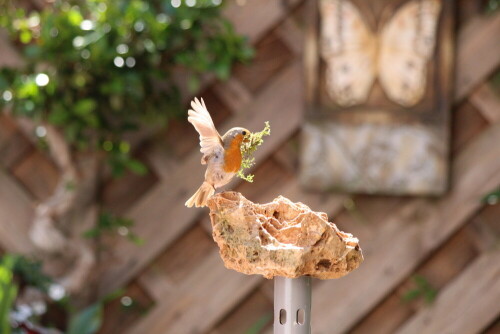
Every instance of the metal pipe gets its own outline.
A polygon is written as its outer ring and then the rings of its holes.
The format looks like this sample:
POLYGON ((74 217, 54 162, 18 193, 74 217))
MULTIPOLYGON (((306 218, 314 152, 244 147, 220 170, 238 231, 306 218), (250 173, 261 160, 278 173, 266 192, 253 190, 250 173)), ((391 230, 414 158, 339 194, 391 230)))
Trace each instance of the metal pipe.
POLYGON ((274 334, 311 334, 311 278, 308 276, 300 276, 302 277, 292 279, 283 277, 274 277, 274 320, 273 329, 274 334))

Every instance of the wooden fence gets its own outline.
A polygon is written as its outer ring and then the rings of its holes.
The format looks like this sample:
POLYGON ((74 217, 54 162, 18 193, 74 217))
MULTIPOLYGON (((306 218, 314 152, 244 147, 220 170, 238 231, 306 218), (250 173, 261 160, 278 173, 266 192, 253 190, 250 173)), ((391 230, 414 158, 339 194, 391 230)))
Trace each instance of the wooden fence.
MULTIPOLYGON (((500 11, 484 15, 481 1, 458 1, 456 51, 455 90, 453 110, 451 188, 446 195, 438 198, 421 198, 309 193, 302 190, 297 181, 298 141, 304 106, 302 68, 304 1, 240 0, 229 3, 225 11, 239 32, 247 35, 258 52, 254 61, 246 66, 236 66, 232 77, 225 83, 206 78, 201 93, 221 132, 237 124, 258 131, 267 120, 272 124, 272 135, 257 152, 254 184, 235 182, 230 186, 256 202, 267 202, 280 194, 305 203, 315 210, 326 212, 340 228, 360 238, 366 260, 359 269, 344 279, 313 282, 313 333, 498 333, 500 329, 500 204, 485 204, 480 199, 500 186, 500 98, 489 81, 500 66, 500 11), (421 277, 437 291, 436 299, 428 305, 421 297, 405 303, 404 296, 418 288, 414 277, 421 277)), ((109 181, 102 193, 107 210, 135 219, 134 231, 146 241, 141 247, 121 239, 114 239, 101 267, 99 294, 104 295, 122 287, 134 303, 126 308, 117 300, 106 305, 104 325, 100 333, 159 334, 203 333, 222 334, 272 332, 272 281, 226 270, 211 237, 211 230, 206 209, 186 209, 183 203, 199 185, 203 174, 196 135, 190 124, 183 120, 170 123, 169 129, 139 143, 136 155, 152 169, 147 176, 129 175, 123 179, 109 181)), ((0 115, 0 247, 3 251, 28 253, 33 249, 27 235, 34 204, 50 195, 58 180, 58 167, 44 154, 39 152, 9 117, 0 115)), ((0 53, 7 55, 8 45, 0 40, 0 53)))

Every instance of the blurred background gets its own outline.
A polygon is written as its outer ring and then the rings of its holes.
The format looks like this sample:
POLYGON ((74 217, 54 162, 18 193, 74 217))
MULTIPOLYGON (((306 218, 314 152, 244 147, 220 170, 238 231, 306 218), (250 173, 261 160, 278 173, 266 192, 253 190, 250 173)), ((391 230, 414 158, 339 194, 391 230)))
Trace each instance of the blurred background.
POLYGON ((0 0, 0 10, 0 333, 175 333, 249 334, 272 333, 273 281, 226 270, 212 239, 207 209, 186 209, 184 203, 200 184, 204 170, 201 165, 197 134, 185 118, 189 100, 194 96, 203 97, 220 133, 235 125, 258 131, 270 120, 272 133, 256 153, 255 182, 234 181, 230 186, 252 201, 263 203, 281 195, 327 213, 340 229, 359 237, 366 261, 353 273, 339 280, 313 282, 313 333, 500 333, 500 91, 500 2, 492 0, 455 0, 453 93, 449 190, 441 197, 388 196, 305 191, 298 182, 300 136, 305 106, 302 58, 307 21, 305 0, 158 0, 16 1, 0 0))

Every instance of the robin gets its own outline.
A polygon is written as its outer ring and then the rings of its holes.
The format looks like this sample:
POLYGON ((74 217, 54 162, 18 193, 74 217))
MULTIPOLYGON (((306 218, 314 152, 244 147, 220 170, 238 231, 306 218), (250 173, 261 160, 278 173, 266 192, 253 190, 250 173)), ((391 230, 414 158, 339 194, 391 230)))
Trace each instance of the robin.
POLYGON ((242 159, 241 144, 250 134, 249 130, 239 127, 234 127, 229 130, 221 137, 215 127, 211 117, 202 98, 200 101, 196 97, 191 103, 192 108, 188 112, 188 120, 195 128, 199 134, 202 157, 201 164, 207 166, 205 174, 205 180, 193 196, 185 202, 185 206, 190 207, 194 206, 199 207, 206 206, 207 200, 215 193, 215 189, 223 186, 230 182, 241 166, 242 159))

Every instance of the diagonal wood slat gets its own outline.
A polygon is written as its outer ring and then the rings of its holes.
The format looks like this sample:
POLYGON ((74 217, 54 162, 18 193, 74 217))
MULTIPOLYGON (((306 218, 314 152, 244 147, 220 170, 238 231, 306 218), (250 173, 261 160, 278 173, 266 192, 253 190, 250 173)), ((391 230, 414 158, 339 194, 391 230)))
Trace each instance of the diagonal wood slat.
POLYGON ((28 254, 33 250, 33 246, 28 236, 29 229, 33 212, 32 199, 5 171, 0 168, 0 246, 10 252, 28 254))
POLYGON ((494 90, 488 82, 482 84, 470 95, 469 100, 481 113, 491 124, 500 120, 500 97, 494 90))
POLYGON ((225 9, 224 14, 234 23, 236 32, 243 35, 247 36, 252 43, 262 38, 269 29, 279 23, 290 12, 288 11, 303 0, 290 0, 286 1, 268 0, 253 0, 251 1, 245 1, 243 6, 238 5, 238 1, 231 1, 227 8, 225 9))
POLYGON ((127 333, 132 334, 155 333, 203 333, 214 324, 227 312, 234 306, 234 300, 239 301, 263 279, 256 276, 246 276, 232 271, 222 270, 214 270, 214 268, 222 268, 223 264, 217 251, 213 251, 208 257, 193 273, 190 277, 181 284, 170 294, 164 296, 162 303, 144 317, 127 333), (212 289, 222 284, 224 289, 212 289))
POLYGON ((461 334, 480 333, 497 317, 500 312, 500 250, 496 250, 485 252, 466 269, 460 276, 447 286, 438 296, 433 305, 421 311, 405 323, 396 334, 445 333, 461 334))
POLYGON ((475 18, 459 33, 457 44, 456 71, 454 98, 455 101, 460 101, 485 78, 489 76, 500 64, 500 43, 498 43, 498 37, 500 33, 500 11, 485 17, 483 16, 475 18))
POLYGON ((345 280, 341 279, 333 282, 325 282, 314 289, 313 309, 326 311, 319 313, 313 313, 314 333, 344 333, 363 317, 402 280, 410 274, 420 262, 453 233, 481 206, 481 197, 500 184, 500 147, 491 148, 491 143, 500 141, 500 124, 496 124, 482 134, 459 154, 452 164, 453 188, 448 195, 439 200, 435 201, 417 199, 410 202, 398 212, 394 214, 379 233, 381 236, 368 245, 363 245, 365 252, 365 262, 345 280), (338 308, 331 308, 332 301, 337 301, 338 308))

